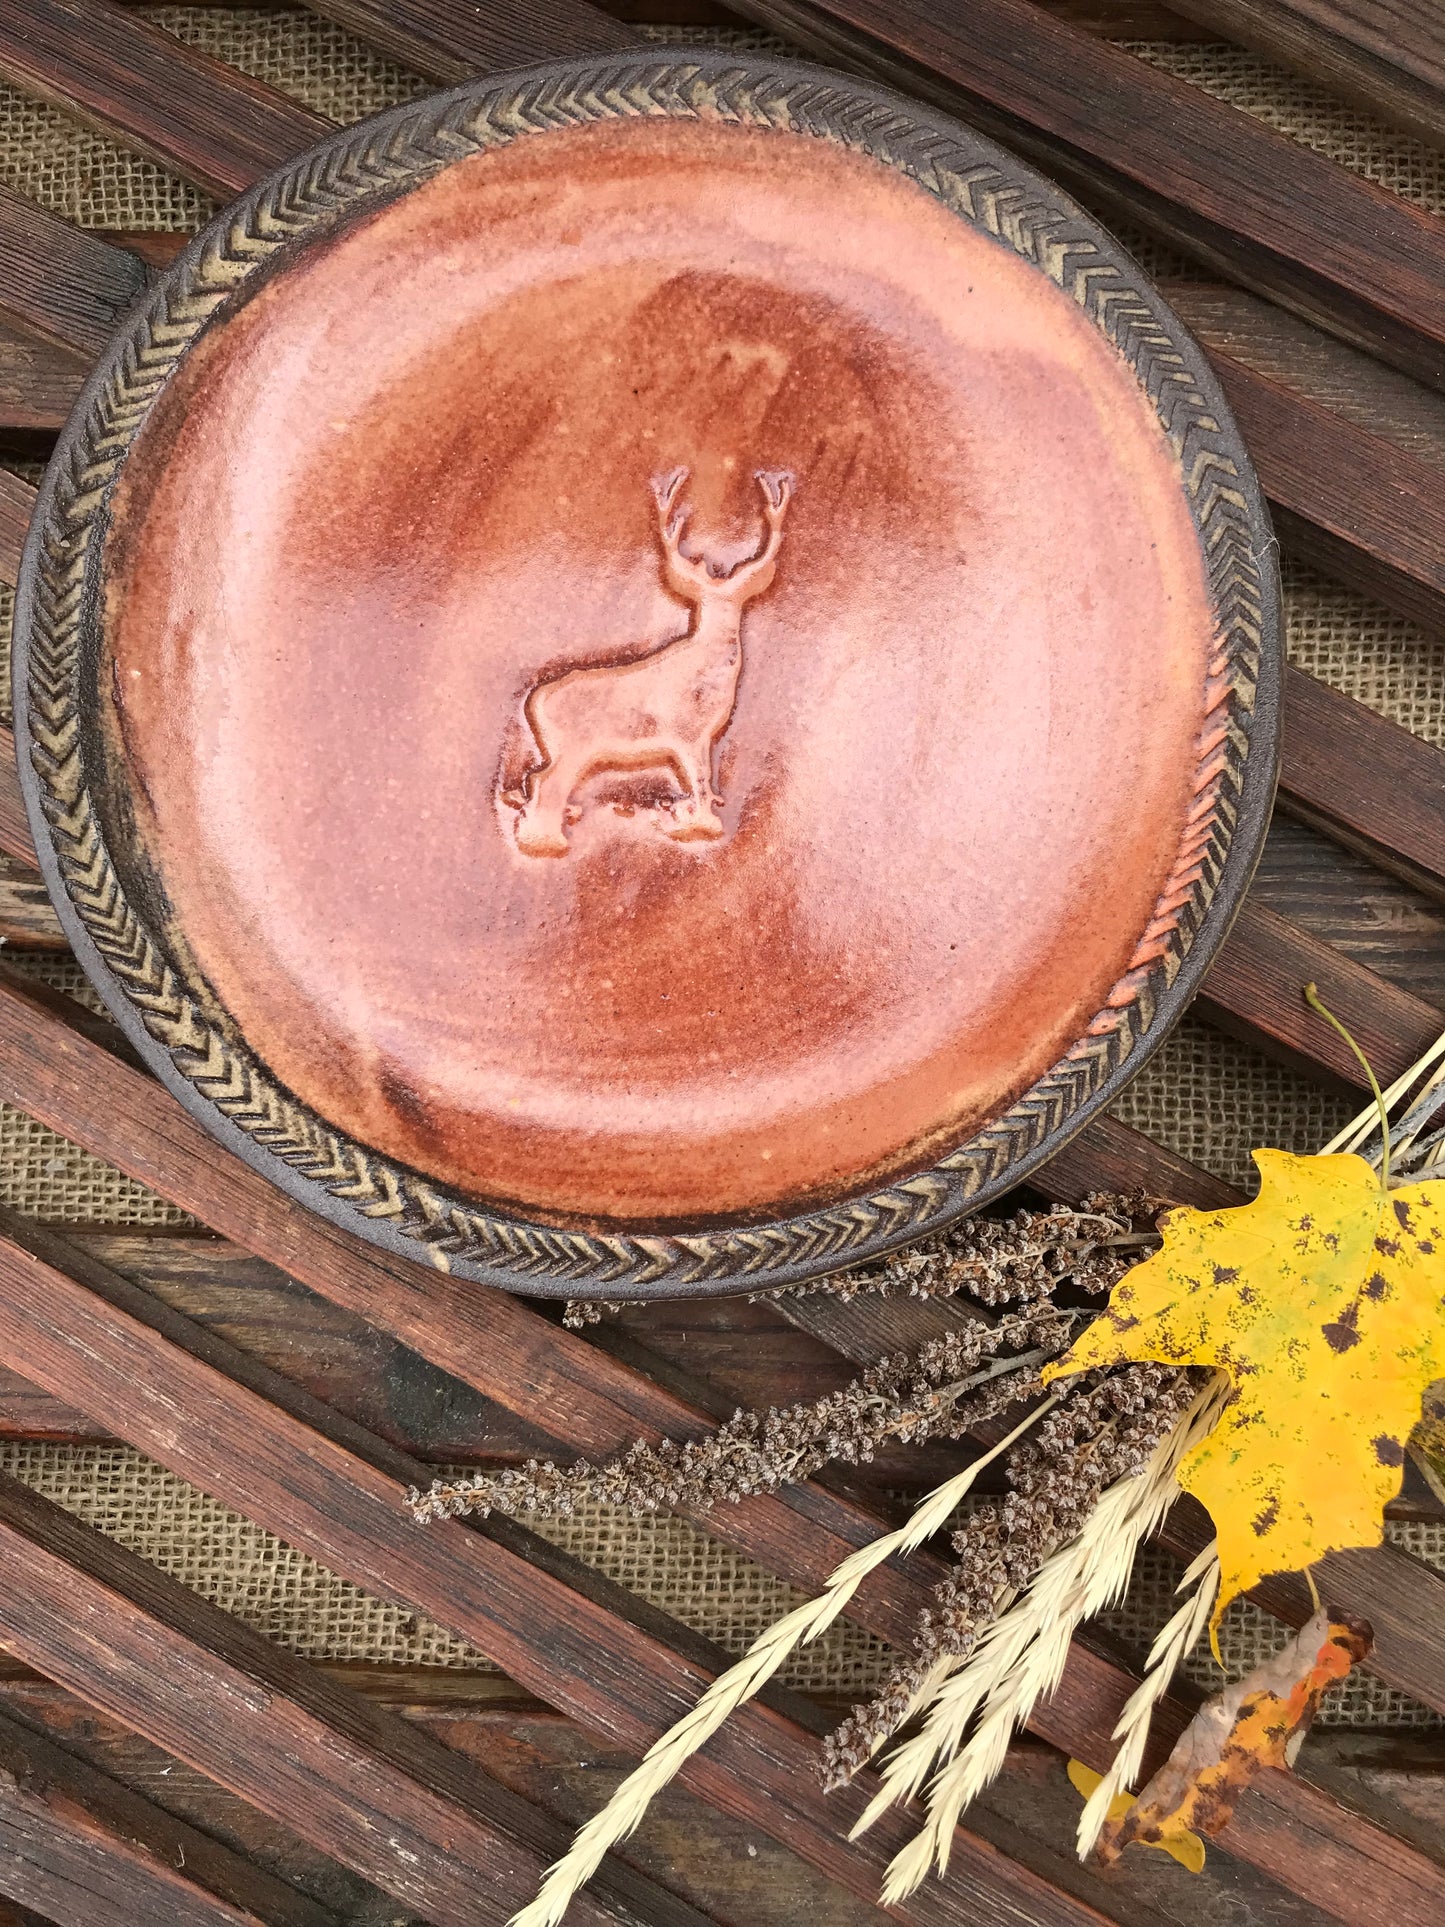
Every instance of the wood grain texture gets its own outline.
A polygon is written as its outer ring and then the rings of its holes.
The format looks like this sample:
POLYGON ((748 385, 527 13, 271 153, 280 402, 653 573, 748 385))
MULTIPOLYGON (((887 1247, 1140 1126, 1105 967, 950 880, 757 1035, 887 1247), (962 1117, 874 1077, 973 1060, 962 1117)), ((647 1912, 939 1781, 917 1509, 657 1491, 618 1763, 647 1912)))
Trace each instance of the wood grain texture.
POLYGON ((1445 384, 1445 231, 1427 214, 1198 89, 1022 0, 976 0, 966 9, 935 0, 739 0, 739 12, 790 37, 807 51, 926 98, 1023 152, 1087 197, 1100 197, 1211 268, 1277 300, 1438 388, 1445 384))
POLYGON ((98 356, 119 318, 145 284, 145 272, 141 262, 63 220, 11 190, 0 185, 0 309, 49 340, 91 357, 98 356))
POLYGON ((584 0, 419 0, 308 0, 310 10, 334 21, 407 66, 446 86, 486 72, 543 60, 637 45, 637 31, 584 0))
POLYGON ((1359 855, 1281 811, 1276 812, 1251 890, 1252 898, 1431 1005, 1445 1010, 1445 908, 1359 855))
POLYGON ((25 91, 34 93, 173 170, 224 201, 333 130, 330 122, 234 68, 181 43, 156 26, 105 0, 10 0, 0 17, 0 72, 25 91))
POLYGON ((1236 41, 1280 62, 1427 143, 1445 143, 1445 21, 1435 0, 1172 0, 1177 12, 1220 38, 1236 41))
POLYGON ((1388 982, 1256 901, 1248 899, 1207 977, 1193 1008, 1220 1028, 1262 1047, 1281 1060, 1336 1087, 1368 1094, 1368 1082, 1359 1063, 1342 1040, 1304 1001, 1303 986, 1314 982, 1324 1003, 1354 1035, 1383 1084, 1403 1073, 1445 1029, 1445 1013, 1388 982))
MULTIPOLYGON (((204 1335, 145 1305, 141 1293, 90 1265, 83 1285, 38 1254, 60 1255, 62 1240, 12 1219, 0 1244, 0 1319, 8 1355, 52 1391, 66 1377, 71 1395, 130 1442, 356 1582, 420 1608, 487 1652, 514 1679, 621 1743, 640 1751, 694 1699, 709 1675, 688 1654, 697 1644, 684 1636, 680 1652, 652 1632, 662 1619, 519 1528, 498 1521, 479 1531, 458 1520, 419 1530, 405 1500, 420 1469, 204 1335), (62 1299, 67 1309, 65 1334, 52 1323, 62 1299)), ((684 1782, 728 1811, 739 1812, 854 1891, 873 1892, 889 1851, 887 1840, 850 1848, 841 1837, 869 1795, 863 1787, 843 1798, 824 1796, 815 1776, 816 1739, 767 1706, 749 1708, 683 1772, 684 1782)), ((1098 1921, 1019 1869, 995 1864, 963 1833, 956 1844, 957 1877, 899 1912, 903 1920, 992 1923, 990 1882, 1008 1888, 1020 1921, 1098 1921)), ((84 1682, 23 1650, 20 1655, 83 1694, 84 1682)), ((138 1722, 140 1730, 212 1772, 171 1737, 138 1722)), ((0 1637, 13 1646, 1 1604, 0 1637)))
POLYGON ((43 1910, 60 1927, 256 1927, 336 1927, 336 1916, 215 1840, 11 1719, 0 1716, 0 1891, 43 1910))
POLYGON ((1159 289, 1212 357, 1216 351, 1361 427, 1417 459, 1445 468, 1445 395, 1428 388, 1273 303, 1227 283, 1163 277, 1159 289))
MULTIPOLYGON (((312 1668, 8 1477, 0 1482, 0 1630, 10 1652, 237 1792, 441 1927, 500 1923, 530 1892, 566 1834, 525 1802, 467 1768, 439 1744, 312 1668)), ((579 1919, 589 1923, 658 1921, 704 1927, 697 1912, 615 1863, 580 1901, 579 1919)))
POLYGON ((0 433, 49 436, 55 434, 63 424, 89 372, 89 358, 0 318, 0 433))
MULTIPOLYGON (((161 1086, 85 1036, 29 986, 0 971, 0 1096, 126 1170, 227 1236, 357 1316, 393 1334, 444 1370, 528 1421, 563 1452, 592 1454, 621 1452, 638 1437, 695 1437, 710 1428, 709 1414, 697 1411, 513 1297, 460 1282, 365 1244, 309 1212, 223 1151, 161 1086)), ((710 1520, 710 1529, 800 1585, 820 1587, 843 1556, 875 1535, 877 1523, 861 1510, 805 1485, 722 1508, 710 1520)), ((903 1570, 887 1567, 871 1575, 857 1593, 857 1618, 889 1640, 910 1639, 918 1599, 903 1570)))
POLYGON ((1406 453, 1400 446, 1211 344, 1210 359, 1253 456, 1282 538, 1292 553, 1434 631, 1445 629, 1445 470, 1406 453))
POLYGON ((1445 752, 1291 665, 1284 676, 1280 802, 1289 813, 1320 829, 1435 900, 1445 901, 1445 752))
POLYGON ((1096 1118, 1041 1169, 1032 1182, 1034 1188, 1060 1201, 1075 1202, 1092 1191, 1137 1192, 1204 1209, 1239 1201, 1231 1186, 1106 1113, 1096 1118))
POLYGON ((0 469, 0 582, 13 585, 17 576, 24 542, 37 491, 22 478, 8 470, 0 469))
MULTIPOLYGON (((74 1253, 58 1236, 11 1218, 0 1241, 0 1321, 9 1354, 52 1390, 63 1383, 91 1412, 180 1473, 359 1582, 420 1607, 484 1649, 515 1679, 623 1744, 636 1744, 638 1717, 666 1722, 677 1716, 680 1666, 696 1666, 697 1642, 685 1634, 648 1653, 635 1642, 664 1635, 665 1620, 508 1522, 490 1521, 484 1534, 454 1520, 418 1532, 405 1513, 404 1493, 417 1468, 227 1347, 146 1301, 143 1294, 74 1253), (619 1709, 599 1677, 625 1683, 628 1705, 619 1709)), ((695 1760, 683 1780, 730 1811, 742 1811, 836 1879, 841 1869, 814 1826, 783 1835, 766 1802, 789 1803, 803 1820, 820 1798, 810 1772, 811 1739, 786 1736, 786 1710, 749 1708, 707 1751, 735 1777, 765 1796, 762 1812, 695 1760), (767 1729, 767 1764, 748 1757, 767 1729)), ((957 1844, 963 1911, 941 1917, 975 1918, 973 1844, 966 1833, 957 1844)), ((1400 1860, 1391 1898, 1411 1921, 1429 1918, 1409 1893, 1408 1861, 1400 1860)), ((845 1825, 866 1785, 819 1807, 819 1825, 845 1825)), ((848 1882, 858 1892, 878 1871, 870 1850, 866 1867, 850 1867, 848 1882)), ((1015 1909, 1041 1898, 1026 1882, 1015 1909)), ((1305 1894, 1318 1895, 1318 1884, 1301 1871, 1305 1894)), ((1121 1701, 1129 1681, 1114 1670, 1121 1701)), ((1112 1670, 1081 1654, 1078 1664, 1112 1670)), ((1356 1909, 1347 1919, 1382 1919, 1356 1909)))
POLYGON ((32 866, 0 851, 0 947, 42 951, 64 951, 67 947, 66 940, 38 873, 32 866))
POLYGON ((15 743, 13 732, 0 724, 0 851, 37 871, 38 862, 20 790, 15 761, 15 743))

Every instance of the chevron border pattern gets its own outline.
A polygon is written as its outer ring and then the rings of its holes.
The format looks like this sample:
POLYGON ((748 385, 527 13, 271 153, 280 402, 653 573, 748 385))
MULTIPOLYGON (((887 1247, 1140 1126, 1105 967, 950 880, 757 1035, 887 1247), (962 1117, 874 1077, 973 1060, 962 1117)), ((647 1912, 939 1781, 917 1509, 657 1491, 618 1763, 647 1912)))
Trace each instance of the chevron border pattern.
POLYGON ((225 211, 129 320, 54 461, 18 639, 26 681, 26 746, 64 888, 102 963, 101 988, 140 1015, 156 1069, 204 1116, 211 1109, 241 1132, 250 1162, 361 1234, 478 1281, 540 1295, 634 1297, 766 1288, 859 1263, 951 1221, 1020 1177, 1022 1164, 1097 1101, 1154 1026, 1219 886, 1238 816, 1263 653, 1273 640, 1274 586, 1255 553, 1263 514, 1233 427, 1219 418, 1199 350, 1132 266, 1060 192, 986 141, 903 100, 804 67, 724 54, 650 59, 643 53, 558 65, 428 98, 342 132, 225 211), (282 251, 474 153, 555 128, 644 115, 715 119, 840 143, 904 173, 960 216, 1033 264, 1090 317, 1132 369, 1174 452, 1209 571, 1217 624, 1192 804, 1174 869, 1126 972, 1080 1041, 1004 1114, 928 1172, 846 1203, 761 1226, 658 1236, 548 1228, 489 1211, 346 1138, 280 1086, 240 1040, 210 1015, 166 944, 130 901, 101 829, 82 725, 82 665, 103 655, 99 587, 109 494, 154 398, 198 333, 282 251))

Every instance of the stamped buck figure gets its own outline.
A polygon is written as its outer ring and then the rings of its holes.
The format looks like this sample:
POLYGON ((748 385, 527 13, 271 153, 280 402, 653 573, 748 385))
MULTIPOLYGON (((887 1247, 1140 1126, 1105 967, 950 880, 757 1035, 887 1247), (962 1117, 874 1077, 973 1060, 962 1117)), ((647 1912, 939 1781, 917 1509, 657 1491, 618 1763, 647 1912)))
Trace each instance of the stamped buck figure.
POLYGON ((568 804, 579 783, 596 773, 667 769, 674 773, 684 793, 669 809, 663 833, 677 840, 716 839, 724 833, 713 781, 713 753, 732 716, 742 661, 741 622, 744 605, 771 585, 793 483, 787 473, 757 471, 767 532, 760 550, 727 573, 715 573, 703 559, 684 555, 681 544, 689 510, 674 506, 689 472, 681 468, 653 484, 667 587, 694 608, 689 631, 640 659, 613 665, 573 668, 533 688, 524 709, 541 759, 524 776, 516 832, 517 848, 533 856, 565 855, 568 804))

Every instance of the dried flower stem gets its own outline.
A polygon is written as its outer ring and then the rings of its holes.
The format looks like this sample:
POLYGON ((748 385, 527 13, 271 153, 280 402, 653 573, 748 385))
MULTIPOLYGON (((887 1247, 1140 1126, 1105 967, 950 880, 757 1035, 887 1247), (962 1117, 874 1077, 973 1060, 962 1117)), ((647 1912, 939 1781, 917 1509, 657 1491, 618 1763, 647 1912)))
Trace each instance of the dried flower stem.
POLYGON ((1059 1407, 1007 1456, 1006 1475, 1011 1490, 1001 1502, 983 1506, 952 1538, 958 1562, 919 1618, 913 1652, 896 1664, 870 1703, 856 1707, 825 1744, 822 1776, 828 1789, 846 1783, 925 1702, 922 1687, 936 1660, 952 1655, 951 1674, 974 1649, 982 1635, 1060 1546, 1075 1538, 1103 1491, 1116 1480, 1143 1471, 1161 1440, 1192 1399, 1196 1388, 1188 1375, 1160 1365, 1135 1365, 1074 1383, 1059 1407))
POLYGON ((1059 1394, 1053 1394, 997 1445, 923 1499, 906 1525, 857 1550, 834 1571, 823 1594, 787 1615, 757 1639, 742 1660, 715 1679, 691 1711, 652 1746, 639 1767, 623 1782, 605 1808, 582 1827, 567 1854, 548 1871, 536 1898, 509 1922, 507 1927, 557 1927, 573 1895, 591 1877, 608 1851, 635 1831, 653 1797, 739 1706, 753 1697, 796 1647, 818 1637, 843 1611, 865 1577, 892 1556, 913 1549, 941 1529, 982 1470, 1058 1402, 1059 1394))
POLYGON ((853 1831, 854 1838, 894 1803, 916 1792, 934 1767, 925 1826, 888 1867, 882 1895, 883 1905, 897 1904, 918 1888, 932 1866, 945 1870, 960 1812, 1001 1769, 1011 1736, 1061 1679, 1072 1635, 1080 1621, 1115 1601, 1126 1587, 1137 1547, 1180 1496, 1176 1473, 1183 1456, 1214 1426, 1230 1383, 1215 1373, 1157 1449, 1144 1472, 1110 1486, 1075 1538, 1046 1561, 1017 1603, 985 1632, 968 1664, 941 1686, 921 1733, 891 1758, 884 1770, 884 1786, 853 1831), (964 1745, 964 1737, 977 1713, 978 1725, 964 1745))
POLYGON ((962 1292, 987 1305, 1047 1299, 1065 1280, 1095 1294, 1110 1289, 1130 1264, 1158 1243, 1152 1221, 1160 1207, 1157 1200, 1102 1195, 1086 1199, 1078 1209, 1055 1203, 1047 1213, 1021 1211, 1006 1219, 974 1218, 953 1229, 890 1254, 881 1263, 760 1295, 766 1298, 822 1292, 847 1299, 863 1294, 948 1298, 962 1292), (1144 1229, 1135 1229, 1135 1218, 1147 1220, 1144 1229))
POLYGON ((1216 1541, 1211 1540, 1182 1577, 1175 1591, 1194 1589, 1161 1630, 1149 1653, 1144 1677, 1125 1705, 1111 1737, 1122 1741, 1111 1764, 1086 1803, 1078 1825, 1077 1848, 1079 1858, 1084 1860, 1096 1845, 1117 1794, 1133 1788, 1141 1767, 1154 1709, 1165 1695, 1180 1664, 1193 1649, 1207 1623, 1219 1586, 1220 1566, 1216 1541))
POLYGON ((637 1441, 622 1455, 597 1467, 584 1460, 564 1469, 549 1461, 437 1484, 409 1496, 419 1521, 497 1510, 512 1516, 566 1516, 584 1498, 623 1507, 637 1517, 669 1506, 697 1512, 723 1500, 734 1501, 804 1479, 829 1461, 866 1462, 888 1440, 920 1442, 930 1437, 956 1438, 969 1426, 1038 1391, 1037 1368, 1066 1348, 1080 1313, 1042 1307, 949 1332, 911 1353, 884 1358, 844 1389, 814 1402, 758 1413, 742 1412, 700 1440, 637 1441))

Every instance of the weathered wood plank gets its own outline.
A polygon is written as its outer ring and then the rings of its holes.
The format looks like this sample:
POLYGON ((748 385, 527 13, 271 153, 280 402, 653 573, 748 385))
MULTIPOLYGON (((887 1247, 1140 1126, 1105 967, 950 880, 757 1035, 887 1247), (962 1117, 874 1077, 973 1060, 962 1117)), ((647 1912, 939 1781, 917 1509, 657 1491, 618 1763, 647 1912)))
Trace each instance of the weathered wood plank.
MULTIPOLYGON (((233 1790, 442 1927, 502 1921, 527 1896, 566 1835, 526 1802, 468 1769, 441 1745, 323 1675, 15 1481, 0 1478, 0 1636, 11 1652, 233 1790)), ((672 1920, 680 1927, 702 1927, 697 1912, 615 1862, 580 1902, 579 1919, 591 1923, 672 1920)))
POLYGON ((1428 214, 1184 82, 1022 0, 976 0, 967 9, 928 0, 737 0, 738 11, 789 36, 809 51, 931 100, 1018 148, 1086 193, 1110 197, 1132 216, 1206 265, 1273 298, 1434 386, 1445 384, 1445 231, 1428 214))
POLYGON ((609 51, 638 44, 637 32, 585 0, 489 0, 482 6, 471 0, 344 0, 306 0, 310 10, 338 23, 395 59, 443 85, 452 85, 478 74, 567 55, 609 51))
POLYGON ((38 872, 38 862, 20 790, 15 758, 16 753, 13 732, 0 724, 0 851, 38 872))
POLYGON ((1220 38, 1238 42, 1279 61, 1428 144, 1445 144, 1445 21, 1435 0, 1172 0, 1179 13, 1220 38))
POLYGON ((28 1729, 0 1715, 0 1892, 44 1911, 58 1927, 230 1927, 336 1927, 335 1915, 206 1835, 28 1729))
POLYGON ((1361 856, 1281 811, 1275 814, 1251 891, 1252 899, 1288 918, 1291 922, 1432 1005, 1445 1010, 1445 909, 1361 856))
MULTIPOLYGON (((162 1087, 80 1033, 29 986, 0 971, 0 1096, 128 1171, 236 1242, 363 1319, 393 1334, 444 1370, 536 1425, 543 1434, 572 1452, 617 1452, 640 1436, 695 1436, 709 1428, 709 1418, 546 1319, 523 1302, 371 1247, 307 1211, 221 1149, 162 1087)), ((873 1536, 876 1527, 863 1511, 827 1497, 824 1526, 810 1516, 826 1496, 805 1486, 720 1509, 709 1525, 719 1536, 744 1545, 761 1562, 806 1584, 820 1584, 847 1553, 873 1536)), ((917 1607, 903 1573, 888 1567, 870 1576, 857 1595, 858 1616, 888 1639, 907 1640, 917 1607)))
POLYGON ((1445 901, 1445 752, 1293 666, 1285 674, 1280 799, 1284 809, 1370 859, 1434 900, 1445 901))
POLYGON ((105 0, 11 0, 0 16, 0 72, 22 89, 37 94, 179 173, 208 192, 227 200, 334 129, 332 123, 230 66, 180 42, 160 28, 105 0))
POLYGON ((1247 899, 1194 1004, 1195 1010, 1226 1031, 1267 1049, 1270 1054, 1338 1087, 1368 1093, 1368 1082, 1360 1065, 1341 1038, 1304 1002, 1303 986, 1315 982, 1322 1000, 1352 1033, 1383 1083, 1395 1080, 1445 1031, 1445 1013, 1395 986, 1257 902, 1247 899))
POLYGON ((68 946, 39 874, 31 866, 0 851, 0 947, 31 951, 62 951, 68 946))
MULTIPOLYGON (((411 1518, 405 1495, 420 1469, 201 1332, 145 1302, 143 1293, 81 1261, 53 1235, 10 1220, 0 1243, 0 1324, 9 1358, 54 1392, 64 1377, 70 1395, 115 1432, 359 1584, 419 1607, 479 1646, 518 1682, 638 1751, 676 1718, 706 1682, 707 1672, 615 1609, 625 1596, 522 1530, 499 1522, 484 1531, 450 1520, 422 1531, 411 1518), (82 1284, 37 1254, 43 1252, 87 1271, 82 1284), (67 1329, 62 1333, 52 1321, 63 1299, 67 1329)), ((870 1892, 882 1869, 885 1841, 859 1851, 841 1838, 866 1793, 826 1801, 813 1770, 817 1742, 777 1712, 753 1707, 684 1772, 684 1781, 728 1811, 741 1812, 852 1890, 870 1892)), ((987 1877, 1009 1888, 1020 1921, 1099 1922, 1020 1869, 994 1866, 963 1833, 957 1845, 958 1879, 900 1912, 900 1918, 993 1926, 987 1877)), ((88 1697, 83 1673, 63 1672, 14 1642, 0 1597, 0 1637, 29 1662, 88 1697)), ((137 1728, 208 1772, 214 1769, 182 1744, 136 1719, 137 1728)), ((7 1502, 0 1490, 0 1551, 7 1502)))
MULTIPOLYGON (((592 1577, 511 1524, 490 1521, 485 1534, 455 1520, 418 1532, 405 1516, 404 1493, 415 1467, 216 1341, 144 1301, 144 1295, 75 1256, 60 1238, 12 1220, 0 1245, 0 1320, 9 1353, 43 1384, 61 1386, 134 1443, 324 1562, 383 1593, 408 1600, 482 1647, 516 1680, 627 1745, 661 1694, 692 1689, 677 1677, 692 1639, 649 1651, 637 1647, 646 1619, 656 1640, 661 1617, 592 1577), (624 1689, 625 1708, 597 1686, 598 1672, 624 1689), (51 1261, 62 1256, 83 1281, 51 1261)), ((790 1737, 785 1711, 751 1707, 686 1770, 683 1781, 731 1811, 741 1811, 855 1891, 877 1875, 874 1851, 891 1851, 903 1819, 881 1840, 864 1842, 863 1865, 840 1863, 819 1830, 849 1823, 867 1785, 831 1797, 823 1808, 808 1766, 813 1744, 802 1732, 790 1737), (791 1807, 791 1831, 779 1833, 782 1807, 791 1807)), ((1392 1862, 1384 1887, 1401 1920, 1429 1920, 1409 1851, 1376 1841, 1370 1828, 1369 1851, 1392 1862)), ((964 1892, 950 1878, 946 1918, 994 1918, 976 1914, 976 1847, 964 1834, 956 1857, 964 1892)), ((1386 1927, 1375 1897, 1343 1917, 1386 1927)), ((1045 1905, 1045 1896, 1027 1884, 1011 1898, 1015 1911, 1045 1905)), ((1289 1875, 1298 1892, 1317 1897, 1321 1886, 1308 1868, 1289 1875)), ((656 1708, 659 1725, 676 1716, 676 1700, 656 1708)), ((907 1912, 943 1905, 933 1890, 907 1912)), ((1107 1663, 1080 1656, 1098 1674, 1107 1663)))
POLYGON ((0 185, 0 308, 45 338, 92 358, 100 353, 122 313, 145 285, 145 269, 137 259, 63 220, 11 190, 0 185))
POLYGON ((0 431, 10 434, 49 436, 55 434, 64 423, 88 373, 90 360, 71 349, 0 319, 0 431))
POLYGON ((8 470, 0 469, 0 581, 13 585, 17 576, 24 542, 34 504, 36 491, 20 477, 8 470))
POLYGON ((1445 628, 1445 472, 1338 412, 1249 366, 1244 360, 1211 345, 1209 356, 1251 451, 1282 539, 1297 556, 1435 631, 1445 628))

